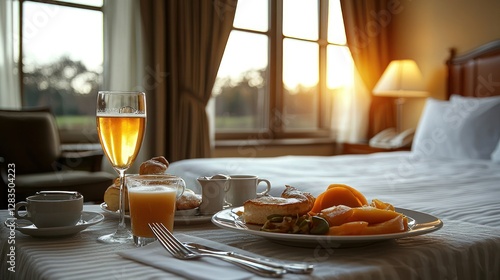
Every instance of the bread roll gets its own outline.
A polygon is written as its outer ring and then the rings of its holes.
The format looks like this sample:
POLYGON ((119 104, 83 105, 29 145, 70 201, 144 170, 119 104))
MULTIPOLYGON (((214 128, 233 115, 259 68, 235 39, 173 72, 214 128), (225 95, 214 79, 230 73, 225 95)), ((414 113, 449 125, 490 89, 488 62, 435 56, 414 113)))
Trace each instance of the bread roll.
MULTIPOLYGON (((111 210, 112 211, 118 211, 119 209, 119 203, 120 185, 120 181, 118 177, 116 180, 115 178, 114 184, 109 187, 108 188, 105 192, 104 197, 104 201, 107 205, 107 209, 111 210)), ((125 190, 125 211, 129 210, 128 196, 128 192, 126 187, 125 190)))
POLYGON ((144 162, 140 165, 139 172, 140 175, 155 174, 161 174, 165 173, 169 166, 169 164, 167 160, 162 156, 158 156, 144 162))
POLYGON ((162 163, 166 165, 167 169, 169 167, 169 163, 165 157, 161 156, 156 156, 158 157, 153 157, 151 160, 157 161, 162 163))
POLYGON ((307 214, 313 206, 315 198, 312 194, 306 192, 302 192, 291 186, 286 186, 286 188, 281 195, 281 197, 274 197, 266 196, 246 201, 244 204, 244 208, 243 217, 246 223, 262 225, 267 221, 267 217, 272 214, 294 216, 307 214))

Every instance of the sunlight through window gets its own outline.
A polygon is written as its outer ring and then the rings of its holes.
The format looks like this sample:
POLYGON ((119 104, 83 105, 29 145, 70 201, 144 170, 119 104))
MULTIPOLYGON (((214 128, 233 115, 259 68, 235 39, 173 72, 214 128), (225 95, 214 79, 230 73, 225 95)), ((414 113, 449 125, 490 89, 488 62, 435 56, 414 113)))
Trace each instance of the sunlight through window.
POLYGON ((239 0, 237 6, 235 17, 233 24, 234 27, 259 31, 268 31, 268 0, 239 0))
POLYGON ((234 28, 229 38, 213 91, 215 98, 215 119, 217 136, 228 140, 226 132, 233 133, 235 139, 246 137, 258 131, 264 131, 273 138, 301 137, 315 135, 328 135, 326 124, 331 117, 331 95, 328 91, 344 86, 346 82, 352 81, 352 60, 346 45, 346 40, 340 4, 338 0, 321 0, 315 1, 285 0, 281 5, 265 0, 239 0, 234 21, 234 28), (272 22, 271 17, 279 22, 272 22))
POLYGON ((318 39, 318 1, 313 1, 291 0, 283 1, 283 34, 286 36, 305 39, 316 40, 318 39))

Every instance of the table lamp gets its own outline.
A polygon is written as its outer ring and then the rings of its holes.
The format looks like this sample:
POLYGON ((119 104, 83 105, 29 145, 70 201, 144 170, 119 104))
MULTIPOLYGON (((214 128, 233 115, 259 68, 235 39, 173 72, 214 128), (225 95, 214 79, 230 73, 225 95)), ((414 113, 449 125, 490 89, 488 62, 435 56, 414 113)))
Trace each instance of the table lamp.
POLYGON ((406 98, 417 97, 424 97, 428 96, 428 92, 424 90, 424 85, 421 73, 415 61, 407 59, 405 60, 395 60, 390 63, 373 90, 374 95, 378 96, 395 97, 396 111, 396 128, 390 128, 383 131, 378 134, 370 140, 370 145, 375 147, 388 148, 396 148, 408 145, 411 143, 414 131, 413 128, 402 132, 402 109, 406 98))

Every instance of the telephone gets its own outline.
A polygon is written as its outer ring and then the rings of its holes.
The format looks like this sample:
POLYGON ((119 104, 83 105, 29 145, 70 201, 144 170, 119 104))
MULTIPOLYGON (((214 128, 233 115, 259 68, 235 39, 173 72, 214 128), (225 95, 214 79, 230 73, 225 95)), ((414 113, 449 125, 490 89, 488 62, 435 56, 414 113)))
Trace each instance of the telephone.
POLYGON ((384 148, 397 148, 404 147, 411 144, 416 129, 411 128, 404 131, 398 134, 395 128, 389 128, 382 131, 369 140, 369 145, 373 147, 384 148))

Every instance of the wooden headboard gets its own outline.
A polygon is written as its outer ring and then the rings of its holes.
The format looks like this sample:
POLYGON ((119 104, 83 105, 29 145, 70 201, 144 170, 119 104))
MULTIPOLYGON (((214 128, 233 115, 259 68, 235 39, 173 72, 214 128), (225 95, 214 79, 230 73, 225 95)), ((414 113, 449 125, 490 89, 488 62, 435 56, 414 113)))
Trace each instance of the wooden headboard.
POLYGON ((448 76, 447 95, 448 99, 452 94, 458 94, 463 96, 478 97, 483 97, 500 95, 500 39, 480 46, 466 53, 459 55, 456 54, 456 49, 451 49, 450 53, 450 57, 447 62, 448 70, 448 76))

